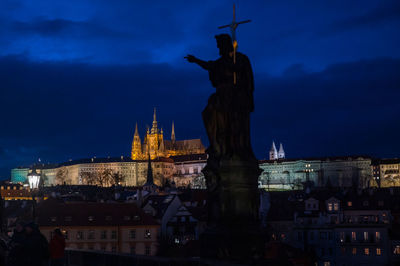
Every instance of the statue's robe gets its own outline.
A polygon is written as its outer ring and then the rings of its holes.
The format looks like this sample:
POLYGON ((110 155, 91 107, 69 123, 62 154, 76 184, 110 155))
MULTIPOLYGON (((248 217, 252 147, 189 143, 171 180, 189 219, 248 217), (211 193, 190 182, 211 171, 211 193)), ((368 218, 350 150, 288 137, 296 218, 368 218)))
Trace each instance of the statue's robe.
POLYGON ((210 148, 207 150, 210 156, 220 159, 225 158, 230 160, 233 156, 243 159, 254 159, 250 142, 250 114, 254 109, 253 93, 254 89, 253 73, 250 62, 246 55, 237 52, 235 65, 231 57, 222 57, 214 61, 208 61, 207 68, 212 85, 216 88, 216 92, 210 96, 207 106, 203 112, 203 120, 206 128, 210 143, 210 148), (234 73, 236 73, 236 84, 234 84, 234 73))

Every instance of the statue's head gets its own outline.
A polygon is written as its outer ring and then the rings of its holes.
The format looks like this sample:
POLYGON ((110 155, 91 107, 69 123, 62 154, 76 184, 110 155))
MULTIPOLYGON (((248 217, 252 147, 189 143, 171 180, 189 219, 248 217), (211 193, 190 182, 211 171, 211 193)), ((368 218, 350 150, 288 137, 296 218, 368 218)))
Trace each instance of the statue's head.
POLYGON ((219 54, 222 56, 228 56, 231 51, 232 53, 233 49, 232 40, 229 34, 220 34, 215 36, 217 42, 217 46, 219 49, 219 54))

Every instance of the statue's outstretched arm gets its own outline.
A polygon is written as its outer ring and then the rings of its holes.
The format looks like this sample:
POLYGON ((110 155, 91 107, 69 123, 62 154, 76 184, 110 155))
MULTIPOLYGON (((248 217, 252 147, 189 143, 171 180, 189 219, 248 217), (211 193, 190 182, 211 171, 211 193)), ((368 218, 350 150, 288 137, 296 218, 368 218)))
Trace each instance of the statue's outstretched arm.
POLYGON ((191 63, 195 63, 199 65, 201 67, 206 70, 209 70, 209 63, 206 61, 202 61, 204 60, 199 59, 192 55, 188 55, 185 57, 183 58, 187 59, 187 61, 191 63))

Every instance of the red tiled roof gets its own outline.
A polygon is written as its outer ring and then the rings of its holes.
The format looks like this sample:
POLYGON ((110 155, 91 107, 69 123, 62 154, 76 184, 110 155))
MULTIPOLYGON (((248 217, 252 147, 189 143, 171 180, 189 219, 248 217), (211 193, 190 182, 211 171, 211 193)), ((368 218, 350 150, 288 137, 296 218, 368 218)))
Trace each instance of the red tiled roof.
POLYGON ((37 208, 38 222, 39 226, 117 226, 125 226, 158 225, 158 223, 149 215, 145 213, 133 203, 103 203, 85 202, 63 203, 53 199, 50 199, 39 204, 37 208))

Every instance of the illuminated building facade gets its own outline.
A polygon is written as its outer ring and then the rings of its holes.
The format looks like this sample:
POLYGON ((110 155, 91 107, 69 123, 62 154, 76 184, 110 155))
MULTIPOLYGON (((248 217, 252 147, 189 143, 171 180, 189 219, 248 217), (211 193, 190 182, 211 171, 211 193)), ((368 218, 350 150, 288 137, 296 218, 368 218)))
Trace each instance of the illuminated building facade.
POLYGON ((27 176, 29 172, 29 168, 27 167, 19 167, 11 170, 11 182, 14 183, 23 183, 27 180, 27 176))
POLYGON ((134 136, 132 144, 131 156, 132 160, 146 160, 149 155, 152 160, 159 157, 167 157, 179 155, 199 154, 205 152, 205 148, 202 143, 200 139, 176 140, 175 132, 174 123, 172 123, 171 135, 171 140, 164 139, 164 133, 162 127, 160 130, 158 127, 158 123, 156 117, 156 110, 154 109, 153 121, 151 129, 148 128, 142 144, 138 129, 137 124, 136 124, 134 136))
POLYGON ((371 167, 373 178, 373 186, 384 187, 389 187, 400 186, 400 159, 380 159, 378 160, 373 160, 371 167))
POLYGON ((349 156, 345 157, 331 157, 303 159, 288 159, 266 160, 260 161, 260 167, 263 171, 260 177, 260 186, 265 188, 274 189, 301 189, 304 182, 309 181, 313 182, 315 186, 320 187, 330 186, 337 187, 351 187, 355 185, 361 188, 367 187, 372 179, 371 170, 371 158, 363 156, 349 156))

